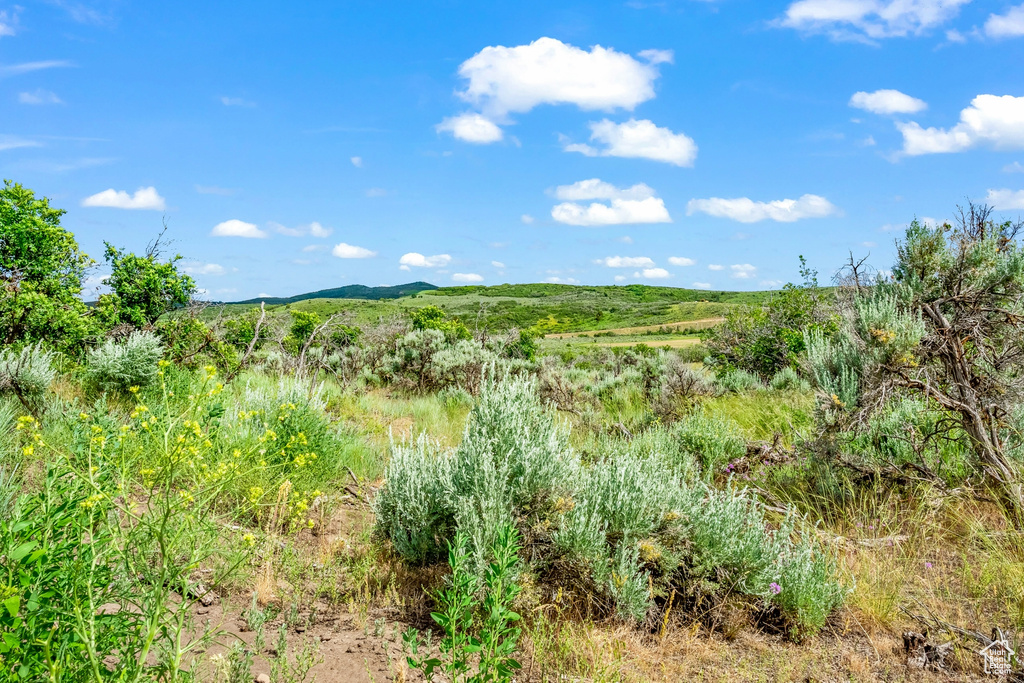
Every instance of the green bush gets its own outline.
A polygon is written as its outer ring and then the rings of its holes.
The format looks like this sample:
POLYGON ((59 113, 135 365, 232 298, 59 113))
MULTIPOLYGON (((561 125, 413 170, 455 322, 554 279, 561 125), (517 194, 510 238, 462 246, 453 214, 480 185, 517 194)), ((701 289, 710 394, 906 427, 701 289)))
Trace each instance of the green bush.
POLYGON ((461 528, 469 538, 474 567, 481 573, 487 565, 487 554, 501 528, 514 522, 514 511, 538 513, 554 493, 568 486, 576 464, 568 444, 568 433, 537 401, 535 383, 525 379, 510 379, 503 382, 489 381, 470 415, 462 442, 454 451, 439 454, 424 441, 395 446, 385 477, 389 483, 374 500, 377 525, 380 534, 392 540, 397 551, 412 563, 436 559, 449 538, 441 533, 461 528))
POLYGON ((109 339, 97 348, 90 350, 87 356, 86 376, 95 385, 104 391, 113 390, 125 391, 133 387, 145 387, 153 383, 157 377, 157 364, 163 353, 164 348, 159 338, 154 333, 146 331, 136 331, 121 343, 109 339))

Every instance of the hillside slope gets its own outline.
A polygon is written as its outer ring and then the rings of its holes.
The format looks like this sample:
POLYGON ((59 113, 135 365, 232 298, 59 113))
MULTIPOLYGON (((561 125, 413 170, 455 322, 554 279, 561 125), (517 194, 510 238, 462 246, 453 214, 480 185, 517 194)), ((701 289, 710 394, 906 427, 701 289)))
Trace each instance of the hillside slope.
POLYGON ((311 299, 357 299, 370 300, 393 299, 414 295, 420 292, 438 289, 435 285, 421 281, 401 285, 369 287, 364 285, 351 285, 335 288, 326 289, 287 297, 260 297, 231 303, 244 304, 257 304, 264 302, 269 305, 288 304, 311 299))

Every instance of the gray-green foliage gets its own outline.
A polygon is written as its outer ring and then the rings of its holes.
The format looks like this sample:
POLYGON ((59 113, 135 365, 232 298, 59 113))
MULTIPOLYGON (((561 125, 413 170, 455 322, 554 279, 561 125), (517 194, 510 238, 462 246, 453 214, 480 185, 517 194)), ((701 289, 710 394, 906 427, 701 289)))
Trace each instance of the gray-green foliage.
POLYGON ((775 374, 772 378, 769 383, 770 388, 779 391, 808 391, 811 387, 810 383, 805 379, 801 377, 795 369, 787 366, 775 374))
POLYGON ((502 529, 513 523, 545 530, 553 545, 541 546, 540 564, 569 563, 587 576, 593 589, 611 598, 620 617, 641 621, 651 610, 653 589, 691 591, 694 585, 716 585, 748 595, 780 610, 796 634, 814 633, 844 597, 831 558, 820 551, 812 537, 795 533, 796 518, 789 517, 778 531, 770 531, 759 503, 738 490, 719 491, 695 479, 695 457, 715 465, 743 453, 743 439, 724 421, 699 413, 668 432, 642 437, 629 445, 599 440, 601 454, 592 465, 584 464, 568 443, 568 433, 541 404, 532 381, 514 379, 486 384, 459 447, 444 453, 423 439, 394 447, 385 485, 375 500, 378 530, 407 561, 420 562, 440 559, 457 530, 467 536, 472 570, 479 574, 487 568, 489 550, 502 529))
POLYGON ((726 371, 716 379, 716 383, 724 392, 741 392, 752 391, 765 388, 759 377, 755 374, 746 370, 740 369, 734 369, 726 371))
POLYGON ((159 339, 154 333, 146 331, 136 331, 121 343, 110 338, 99 346, 89 351, 86 366, 86 374, 90 381, 103 390, 126 390, 134 386, 143 387, 148 386, 156 380, 158 371, 157 364, 163 354, 164 348, 159 339))
POLYGON ((805 331, 805 338, 807 363, 817 389, 824 395, 826 410, 853 410, 858 404, 863 366, 863 357, 851 338, 841 335, 835 340, 830 339, 819 331, 805 331))
MULTIPOLYGON (((673 460, 682 464, 691 459, 700 462, 705 479, 709 479, 731 461, 746 455, 746 444, 742 434, 735 422, 703 410, 697 410, 673 425, 670 433, 677 445, 678 451, 689 457, 673 460)), ((670 451, 662 451, 667 456, 671 456, 670 451)))
POLYGON ((18 351, 9 348, 0 351, 0 393, 17 395, 23 400, 35 402, 43 397, 57 374, 53 366, 56 354, 47 350, 40 345, 29 345, 18 351))
POLYGON ((483 572, 488 560, 486 555, 501 528, 512 522, 515 511, 538 510, 550 496, 570 484, 577 463, 568 444, 568 432, 535 400, 536 386, 531 380, 510 378, 503 382, 489 381, 471 415, 461 444, 453 451, 440 453, 424 440, 392 447, 392 458, 385 475, 388 483, 375 500, 378 530, 394 542, 397 551, 412 562, 439 558, 447 531, 458 527, 468 534, 474 567, 483 572))

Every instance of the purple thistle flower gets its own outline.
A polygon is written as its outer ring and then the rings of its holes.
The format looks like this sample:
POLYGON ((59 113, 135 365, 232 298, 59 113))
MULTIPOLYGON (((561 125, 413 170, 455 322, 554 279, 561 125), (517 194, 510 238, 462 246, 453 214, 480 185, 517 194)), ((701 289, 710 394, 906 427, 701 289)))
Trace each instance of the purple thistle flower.
POLYGON ((769 586, 770 591, 777 596, 782 591, 782 587, 776 582, 771 582, 769 586))
POLYGON ((931 569, 933 566, 931 562, 925 562, 925 568, 927 569, 931 569))

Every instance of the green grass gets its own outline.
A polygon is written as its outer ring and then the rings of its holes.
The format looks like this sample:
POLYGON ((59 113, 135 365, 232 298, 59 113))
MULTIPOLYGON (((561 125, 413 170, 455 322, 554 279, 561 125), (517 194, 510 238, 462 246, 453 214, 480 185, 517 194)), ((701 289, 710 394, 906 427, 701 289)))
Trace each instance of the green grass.
MULTIPOLYGON (((267 305, 272 316, 285 318, 292 310, 315 312, 323 318, 342 312, 352 324, 365 325, 384 319, 406 316, 412 309, 435 304, 465 322, 471 329, 502 330, 514 327, 527 328, 538 324, 546 332, 568 332, 671 323, 723 316, 736 305, 760 303, 770 292, 714 292, 666 287, 618 286, 589 287, 563 285, 532 284, 489 287, 456 287, 422 292, 417 295, 388 300, 336 299, 309 299, 287 304, 267 305)), ((209 307, 205 315, 211 319, 220 314, 236 315, 252 308, 255 304, 226 304, 209 307)))

